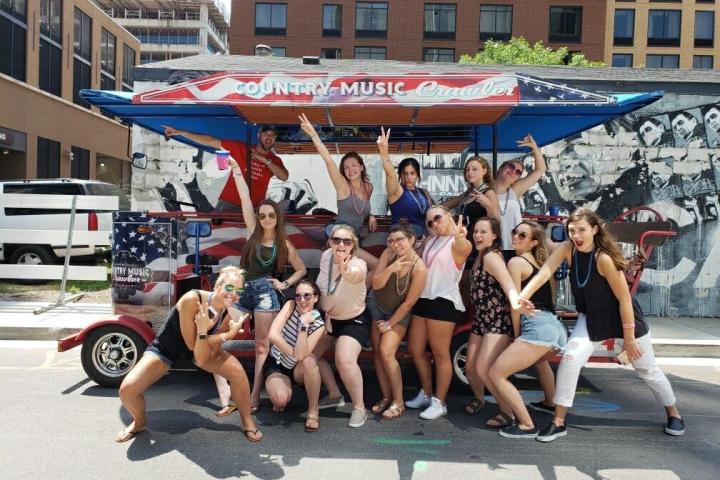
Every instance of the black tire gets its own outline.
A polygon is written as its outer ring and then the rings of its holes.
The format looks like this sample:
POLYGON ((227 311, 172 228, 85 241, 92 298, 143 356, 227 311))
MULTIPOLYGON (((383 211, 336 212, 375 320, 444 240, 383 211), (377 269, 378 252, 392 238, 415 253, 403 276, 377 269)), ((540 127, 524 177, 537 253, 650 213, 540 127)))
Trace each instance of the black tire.
MULTIPOLYGON (((25 265, 52 265, 57 263, 57 259, 48 247, 37 245, 32 245, 28 246, 21 246, 15 249, 9 257, 8 262, 12 264, 25 265)), ((17 279, 18 283, 25 284, 37 284, 48 283, 48 280, 17 279)))
POLYGON ((465 375, 465 363, 467 355, 467 346, 469 339, 469 333, 468 331, 457 334, 452 338, 450 351, 453 370, 453 377, 452 382, 454 392, 465 394, 471 392, 470 386, 465 375))
POLYGON ((148 345, 138 333, 124 326, 106 325, 92 331, 86 338, 82 346, 81 358, 83 367, 87 375, 100 386, 107 387, 119 387, 123 379, 140 358, 148 345))

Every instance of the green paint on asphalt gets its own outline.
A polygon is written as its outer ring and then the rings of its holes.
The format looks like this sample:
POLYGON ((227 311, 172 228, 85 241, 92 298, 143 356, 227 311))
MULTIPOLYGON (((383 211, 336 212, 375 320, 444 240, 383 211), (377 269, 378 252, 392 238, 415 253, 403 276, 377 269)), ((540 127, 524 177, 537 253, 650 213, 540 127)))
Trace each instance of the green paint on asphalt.
POLYGON ((421 440, 413 438, 398 438, 384 437, 380 437, 376 439, 375 438, 375 442, 383 445, 408 446, 424 445, 433 446, 441 446, 450 444, 452 442, 449 440, 421 440))
POLYGON ((423 471, 427 469, 427 462, 425 461, 416 461, 414 464, 414 471, 423 471))

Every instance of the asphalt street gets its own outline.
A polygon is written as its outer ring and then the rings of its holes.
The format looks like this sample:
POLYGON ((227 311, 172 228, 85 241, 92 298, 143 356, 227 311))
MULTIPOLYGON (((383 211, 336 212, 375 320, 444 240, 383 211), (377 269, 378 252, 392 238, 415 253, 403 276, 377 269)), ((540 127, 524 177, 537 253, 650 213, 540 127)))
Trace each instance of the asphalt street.
MULTIPOLYGON (((112 437, 130 420, 113 389, 100 388, 87 379, 81 367, 79 349, 57 354, 52 342, 0 342, 0 408, 3 420, 0 432, 0 456, 3 460, 3 478, 114 478, 207 478, 316 479, 321 478, 364 479, 544 479, 548 480, 581 479, 720 479, 720 369, 716 366, 663 366, 674 386, 689 429, 684 437, 671 437, 663 433, 664 414, 645 385, 629 370, 621 368, 585 368, 568 436, 546 445, 532 440, 507 440, 481 426, 494 410, 493 405, 473 418, 461 412, 470 397, 462 392, 449 396, 449 416, 435 421, 420 420, 412 410, 393 422, 371 418, 362 429, 347 428, 350 407, 321 412, 321 429, 312 435, 303 431, 304 392, 298 389, 288 410, 280 414, 272 412, 266 399, 257 416, 266 439, 261 444, 250 444, 242 436, 237 415, 219 419, 214 416, 217 403, 211 376, 199 371, 173 371, 148 391, 149 430, 127 444, 116 444, 112 437)), ((366 369, 366 399, 369 405, 378 395, 373 374, 366 369)), ((525 380, 527 400, 540 399, 532 381, 525 380)), ((417 391, 411 368, 407 376, 406 398, 417 391)), ((546 423, 550 417, 542 414, 537 423, 546 423)))

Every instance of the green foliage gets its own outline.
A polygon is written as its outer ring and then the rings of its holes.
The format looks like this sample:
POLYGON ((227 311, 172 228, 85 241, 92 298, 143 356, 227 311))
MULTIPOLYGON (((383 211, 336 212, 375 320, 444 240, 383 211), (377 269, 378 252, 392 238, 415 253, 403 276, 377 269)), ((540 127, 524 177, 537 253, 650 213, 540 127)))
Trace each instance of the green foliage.
POLYGON ((566 65, 581 67, 588 67, 603 66, 605 63, 588 60, 582 53, 572 53, 566 64, 565 60, 568 55, 567 46, 556 49, 545 47, 540 40, 532 45, 522 37, 514 37, 507 42, 489 40, 485 42, 484 49, 479 51, 473 56, 466 54, 461 56, 459 63, 464 64, 518 65, 566 65))

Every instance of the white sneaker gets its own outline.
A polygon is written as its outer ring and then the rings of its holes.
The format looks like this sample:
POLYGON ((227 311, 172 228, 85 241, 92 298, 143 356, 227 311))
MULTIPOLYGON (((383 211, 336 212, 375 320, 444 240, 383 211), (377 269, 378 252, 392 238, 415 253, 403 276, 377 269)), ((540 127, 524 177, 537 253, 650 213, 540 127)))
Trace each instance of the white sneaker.
POLYGON ((447 415, 447 409, 446 405, 437 398, 433 396, 429 407, 419 414, 420 418, 429 420, 433 420, 443 416, 447 415))
POLYGON ((413 409, 423 409, 427 407, 431 404, 431 400, 429 396, 424 392, 421 388, 416 396, 416 397, 411 400, 405 402, 405 407, 413 409))

